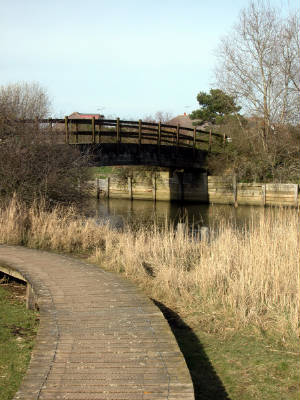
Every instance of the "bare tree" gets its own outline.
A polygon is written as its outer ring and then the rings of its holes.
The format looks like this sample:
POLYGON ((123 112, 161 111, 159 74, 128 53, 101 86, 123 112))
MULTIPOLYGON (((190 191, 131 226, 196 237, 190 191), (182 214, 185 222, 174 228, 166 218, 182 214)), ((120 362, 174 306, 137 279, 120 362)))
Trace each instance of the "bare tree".
POLYGON ((144 117, 143 116, 143 121, 148 122, 156 122, 167 123, 171 118, 172 120, 173 116, 171 113, 164 111, 157 111, 154 116, 152 115, 148 115, 144 117))
POLYGON ((74 146, 67 146, 59 143, 54 131, 41 126, 37 123, 23 123, 21 119, 30 119, 46 117, 49 112, 50 103, 46 92, 37 84, 17 83, 0 88, 0 198, 10 198, 15 192, 23 201, 30 202, 38 197, 48 200, 50 204, 54 202, 71 202, 81 199, 87 187, 88 172, 87 168, 89 159, 81 154, 74 146))
POLYGON ((216 69, 216 77, 217 85, 231 95, 236 97, 249 114, 260 116, 263 120, 263 126, 261 131, 264 145, 273 123, 297 123, 299 116, 297 109, 299 102, 299 25, 296 13, 284 19, 280 17, 279 11, 264 0, 250 1, 248 8, 242 10, 238 22, 233 28, 230 34, 222 39, 217 52, 218 63, 216 69))
POLYGON ((45 89, 41 87, 39 83, 35 82, 28 83, 26 82, 19 82, 0 87, 0 117, 4 117, 10 119, 23 119, 46 118, 50 112, 50 101, 45 89))
POLYGON ((298 123, 300 103, 300 85, 299 81, 300 77, 300 39, 299 12, 289 16, 283 23, 281 29, 281 39, 278 44, 279 48, 278 57, 279 55, 279 64, 280 74, 284 80, 283 81, 283 97, 281 114, 280 118, 280 122, 283 123, 287 120, 296 123, 298 123))

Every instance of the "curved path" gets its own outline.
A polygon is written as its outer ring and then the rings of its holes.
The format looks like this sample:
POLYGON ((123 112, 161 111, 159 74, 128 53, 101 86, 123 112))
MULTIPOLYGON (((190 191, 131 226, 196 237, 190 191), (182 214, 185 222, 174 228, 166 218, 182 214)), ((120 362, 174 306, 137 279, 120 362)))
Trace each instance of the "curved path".
POLYGON ((79 400, 134 400, 138 399, 169 400, 194 399, 193 385, 183 357, 168 324, 158 308, 135 286, 117 275, 102 270, 98 267, 69 257, 47 252, 12 246, 0 246, 0 266, 9 267, 21 274, 34 290, 35 301, 39 308, 41 321, 29 368, 15 399, 30 400, 56 400, 60 399, 79 400))

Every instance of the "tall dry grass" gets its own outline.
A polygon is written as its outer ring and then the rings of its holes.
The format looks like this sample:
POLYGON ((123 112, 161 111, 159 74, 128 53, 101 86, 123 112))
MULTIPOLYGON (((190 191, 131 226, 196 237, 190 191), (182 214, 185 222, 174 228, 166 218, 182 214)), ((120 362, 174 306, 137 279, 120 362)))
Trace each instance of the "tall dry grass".
POLYGON ((236 329, 250 324, 268 330, 274 330, 282 334, 289 332, 297 333, 299 326, 299 237, 298 212, 294 210, 269 210, 259 219, 243 230, 237 229, 230 223, 221 222, 212 232, 210 242, 204 242, 183 232, 177 232, 170 226, 159 230, 155 225, 151 228, 140 228, 134 231, 128 227, 122 232, 118 232, 106 226, 99 226, 92 220, 78 217, 73 209, 55 208, 49 212, 41 205, 35 204, 28 209, 14 198, 9 205, 0 210, 0 243, 21 244, 29 247, 76 253, 83 253, 89 256, 91 261, 98 263, 104 268, 123 274, 137 283, 152 297, 177 310, 181 316, 191 323, 202 323, 203 329, 212 330, 236 329))

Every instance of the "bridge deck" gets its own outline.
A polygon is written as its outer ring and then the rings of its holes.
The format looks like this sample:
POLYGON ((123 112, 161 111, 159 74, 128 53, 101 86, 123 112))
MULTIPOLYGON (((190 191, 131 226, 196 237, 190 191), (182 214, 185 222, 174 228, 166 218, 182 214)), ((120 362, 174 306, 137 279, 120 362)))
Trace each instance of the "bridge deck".
POLYGON ((78 400, 91 399, 96 400, 175 399, 194 399, 194 391, 189 373, 176 341, 166 321, 159 310, 142 292, 129 282, 114 274, 102 270, 97 266, 85 263, 65 256, 13 246, 0 246, 0 265, 8 266, 19 272, 33 288, 35 293, 35 300, 39 307, 41 320, 37 338, 29 369, 20 389, 14 398, 24 400, 56 400, 61 399, 78 400))

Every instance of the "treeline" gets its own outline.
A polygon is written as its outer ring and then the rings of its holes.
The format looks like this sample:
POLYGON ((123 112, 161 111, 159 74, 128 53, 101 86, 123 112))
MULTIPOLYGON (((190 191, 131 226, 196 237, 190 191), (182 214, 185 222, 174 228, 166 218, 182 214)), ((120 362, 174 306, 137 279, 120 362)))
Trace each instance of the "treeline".
POLYGON ((191 118, 195 120, 195 124, 209 123, 217 126, 231 139, 223 154, 209 157, 208 168, 214 174, 235 170, 241 180, 250 181, 299 182, 300 170, 299 134, 300 128, 300 42, 299 9, 289 12, 288 16, 265 0, 255 0, 249 2, 247 7, 241 10, 238 20, 230 32, 221 39, 216 52, 217 58, 215 73, 215 86, 221 89, 212 89, 209 93, 201 92, 196 96, 201 108, 191 113, 191 118))
POLYGON ((50 102, 46 91, 36 83, 19 83, 0 87, 0 200, 10 199, 14 194, 24 201, 30 203, 34 200, 43 199, 47 204, 76 202, 81 199, 87 188, 86 184, 88 172, 88 157, 83 157, 75 147, 69 147, 66 152, 65 146, 57 144, 55 131, 48 132, 48 129, 38 124, 25 124, 15 123, 19 119, 27 119, 46 118, 50 113, 50 102))
POLYGON ((220 128, 231 139, 226 144, 223 152, 216 154, 210 154, 208 157, 208 169, 211 175, 219 175, 231 173, 236 173, 240 181, 249 182, 268 182, 299 183, 300 177, 300 125, 294 126, 289 124, 283 125, 277 125, 272 132, 265 140, 262 137, 262 121, 253 117, 243 121, 241 126, 240 121, 234 120, 225 122, 220 128))

